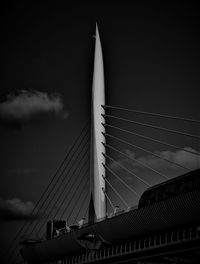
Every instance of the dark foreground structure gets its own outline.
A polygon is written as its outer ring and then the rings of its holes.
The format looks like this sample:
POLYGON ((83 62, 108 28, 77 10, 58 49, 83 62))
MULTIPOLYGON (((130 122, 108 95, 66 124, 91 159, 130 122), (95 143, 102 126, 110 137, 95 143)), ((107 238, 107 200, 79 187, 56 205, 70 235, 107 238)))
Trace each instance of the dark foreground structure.
POLYGON ((200 169, 187 173, 176 178, 150 188, 144 192, 139 201, 138 208, 125 210, 112 216, 101 219, 94 223, 90 223, 86 224, 81 227, 75 226, 72 230, 67 229, 61 234, 53 238, 38 242, 34 242, 25 246, 21 249, 21 253, 24 259, 29 263, 64 263, 68 264, 79 263, 200 263, 200 169))

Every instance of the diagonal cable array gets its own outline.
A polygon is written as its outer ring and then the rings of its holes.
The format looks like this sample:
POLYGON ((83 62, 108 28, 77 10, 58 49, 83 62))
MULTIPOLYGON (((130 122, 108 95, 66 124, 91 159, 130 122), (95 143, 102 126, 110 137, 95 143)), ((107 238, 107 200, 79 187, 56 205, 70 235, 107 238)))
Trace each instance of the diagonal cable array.
POLYGON ((160 130, 171 133, 177 134, 179 135, 191 137, 196 139, 200 140, 200 136, 188 133, 175 130, 166 128, 153 125, 146 123, 139 122, 132 120, 120 117, 118 117, 114 115, 101 114, 103 117, 108 118, 112 118, 118 120, 127 122, 132 123, 138 125, 147 127, 160 130))
POLYGON ((157 117, 159 117, 171 119, 180 120, 184 121, 191 122, 195 123, 200 124, 200 120, 198 120, 190 118, 186 118, 178 116, 174 116, 161 114, 155 113, 144 111, 140 111, 138 110, 125 108, 121 107, 107 105, 103 105, 101 106, 105 109, 110 109, 108 108, 112 109, 121 110, 131 112, 142 114, 149 115, 157 117))
MULTIPOLYGON (((39 216, 41 212, 46 210, 48 208, 46 207, 45 207, 47 200, 52 200, 50 198, 56 187, 61 186, 63 182, 68 178, 66 177, 62 177, 66 175, 66 168, 68 168, 70 163, 74 163, 76 159, 75 160, 74 156, 77 152, 79 156, 83 149, 83 145, 81 148, 82 142, 83 144, 85 137, 89 135, 88 134, 90 131, 88 122, 88 120, 86 124, 68 152, 64 159, 56 171, 56 172, 51 179, 45 190, 36 204, 31 214, 33 216, 39 216), (59 185, 59 181, 61 181, 60 184, 59 185)), ((31 223, 25 223, 19 230, 13 240, 10 246, 8 251, 9 255, 9 260, 14 254, 14 252, 18 246, 13 247, 17 241, 17 240, 21 235, 27 233, 33 222, 32 220, 31 223)), ((32 232, 33 232, 36 227, 35 226, 32 230, 32 232)), ((87 144, 88 142, 90 140, 87 140, 87 144)), ((58 192, 58 190, 60 188, 56 189, 58 192)), ((70 171, 71 167, 69 170, 70 171)))
MULTIPOLYGON (((69 181, 70 181, 73 174, 70 175, 71 174, 70 173, 74 166, 78 161, 79 157, 83 158, 85 156, 82 154, 85 147, 89 141, 89 139, 88 138, 86 142, 84 142, 83 140, 79 146, 80 147, 80 151, 78 153, 77 151, 73 153, 72 154, 70 161, 64 168, 62 172, 62 176, 63 174, 64 176, 68 174, 70 177, 69 181), (72 161, 72 159, 74 156, 74 161, 72 161), (67 172, 64 170, 68 169, 67 172), (82 144, 83 142, 85 143, 83 144, 82 144)), ((59 198, 62 194, 62 193, 64 190, 63 185, 65 188, 68 183, 67 178, 68 177, 63 177, 54 190, 55 190, 51 198, 48 199, 48 202, 44 210, 45 211, 51 207, 51 203, 53 202, 56 197, 57 193, 59 198), (64 186, 64 182, 66 182, 65 184, 64 186)), ((35 230, 37 227, 39 222, 35 224, 35 225, 30 232, 31 235, 35 230)), ((58 203, 58 199, 56 199, 56 201, 53 206, 54 207, 58 203)), ((85 154, 86 154, 89 148, 87 148, 84 153, 85 154)), ((45 221, 50 216, 49 214, 46 218, 45 216, 45 221)))
MULTIPOLYGON (((75 195, 78 193, 78 190, 82 183, 85 178, 85 176, 88 172, 89 174, 89 165, 88 167, 87 165, 86 170, 82 175, 80 178, 80 181, 76 188, 74 192, 75 195)), ((63 211, 60 217, 60 219, 62 219, 68 210, 69 206, 70 206, 72 201, 74 197, 74 196, 71 196, 71 197, 63 211)), ((63 200, 64 201, 68 200, 67 199, 68 194, 66 194, 63 200)), ((69 214, 67 218, 71 217, 69 216, 69 214)), ((82 172, 81 170, 80 172, 82 172)), ((63 205, 63 202, 62 203, 63 205)))
MULTIPOLYGON (((110 144, 105 144, 105 146, 115 151, 129 159, 137 163, 146 168, 147 168, 157 174, 166 179, 168 179, 170 178, 165 175, 154 169, 150 166, 132 157, 131 157, 128 155, 109 145, 110 144)), ((133 173, 122 165, 118 163, 120 162, 115 161, 114 162, 116 163, 122 168, 128 172, 132 174, 133 173)))
MULTIPOLYGON (((84 190, 88 185, 89 183, 89 179, 87 178, 79 193, 78 197, 76 201, 77 203, 79 201, 84 190)), ((76 207, 77 206, 72 206, 72 207, 68 215, 68 218, 69 220, 72 215, 76 207)))
MULTIPOLYGON (((86 171, 83 173, 85 165, 88 165, 89 156, 88 158, 86 154, 86 160, 81 167, 76 178, 75 177, 74 176, 74 180, 69 188, 71 191, 74 188, 76 181, 77 183, 76 179, 80 179, 80 181, 78 185, 76 187, 74 191, 75 195, 77 192, 79 187, 82 183, 83 180, 85 176, 88 172, 89 170, 89 166, 86 167, 86 171), (82 174, 80 177, 81 172, 82 174)), ((60 205, 60 208, 58 208, 58 209, 54 215, 53 218, 56 218, 58 214, 61 210, 59 209, 62 208, 62 207, 67 199, 69 195, 69 194, 70 193, 66 192, 65 196, 64 196, 60 205)), ((60 219, 62 219, 64 215, 68 208, 67 206, 66 206, 63 211, 63 212, 60 217, 60 219)), ((74 197, 73 195, 69 201, 68 200, 68 205, 70 205, 72 200, 74 197)))
MULTIPOLYGON (((64 202, 62 200, 61 204, 59 204, 60 198, 61 200, 62 195, 66 190, 66 189, 70 182, 71 181, 74 179, 74 184, 77 183, 77 179, 78 178, 74 177, 76 172, 80 167, 79 166, 72 166, 75 164, 72 164, 67 172, 68 174, 73 167, 74 169, 70 176, 70 178, 67 182, 65 178, 63 182, 62 180, 61 182, 53 196, 49 201, 47 206, 45 210, 50 209, 43 222, 44 223, 40 223, 40 226, 37 232, 39 234, 48 218, 49 219, 51 219, 53 214, 52 213, 53 210, 51 209, 58 207, 58 208, 55 214, 54 215, 53 219, 55 218, 62 207, 62 206, 64 202), (56 194, 58 194, 57 198, 56 199, 56 194), (53 201, 53 205, 51 204, 53 201), (65 184, 64 182, 65 180, 65 184)), ((87 157, 87 154, 89 150, 89 146, 88 145, 84 152, 83 150, 85 146, 88 142, 88 139, 83 146, 83 148, 81 152, 79 152, 76 158, 76 165, 78 162, 78 165, 80 164, 78 159, 79 157, 80 156, 81 162, 83 161, 85 157, 87 157), (81 154, 81 157, 80 155, 81 154)), ((82 168, 86 163, 89 160, 87 159, 86 160, 81 167, 82 168)), ((32 233, 35 231, 36 227, 32 230, 31 234, 32 233)), ((65 196, 66 198, 68 197, 66 196, 65 196)))
POLYGON ((132 188, 123 180, 110 168, 105 164, 102 163, 102 164, 107 171, 108 171, 114 176, 125 186, 133 193, 138 197, 139 197, 139 194, 132 188))
POLYGON ((146 136, 136 133, 132 131, 127 130, 122 128, 120 128, 116 126, 108 124, 103 124, 103 123, 101 124, 105 126, 106 127, 116 129, 116 130, 130 134, 144 139, 150 141, 161 144, 161 145, 165 145, 176 149, 179 150, 180 150, 180 149, 185 152, 196 155, 200 156, 200 153, 196 152, 186 149, 181 149, 182 148, 177 146, 173 144, 172 144, 159 140, 146 136))
MULTIPOLYGON (((113 136, 107 133, 104 133, 104 135, 117 140, 132 147, 142 150, 147 153, 151 154, 151 155, 163 160, 172 164, 178 167, 180 167, 188 171, 193 170, 191 169, 179 164, 179 163, 171 161, 172 160, 167 159, 156 154, 151 151, 148 150, 131 143, 130 143, 125 140, 119 138, 115 136, 113 136)), ((134 159, 137 163, 139 161, 135 159, 134 159)), ((152 170, 153 170, 149 165, 148 167, 152 170)), ((143 165, 147 167, 144 163, 143 165)), ((123 155, 125 155, 124 153, 123 155)), ((164 177, 166 177, 165 175, 164 177)))
POLYGON ((102 175, 103 178, 115 193, 125 205, 127 207, 129 207, 128 203, 124 200, 124 199, 116 189, 104 175, 102 175))
MULTIPOLYGON (((84 207, 83 207, 86 202, 86 205, 87 207, 87 203, 88 204, 90 203, 86 201, 88 201, 88 195, 86 191, 85 194, 81 204, 77 213, 74 218, 73 222, 77 222, 78 219, 82 210, 84 207)), ((84 216, 83 218, 85 218, 85 213, 84 216)), ((87 212, 87 208, 86 208, 86 212, 87 212)))
MULTIPOLYGON (((144 184, 149 187, 151 186, 148 182, 142 179, 134 173, 128 169, 124 166, 122 165, 117 161, 112 158, 107 154, 103 154, 105 158, 107 158, 112 161, 112 162, 116 164, 120 167, 126 171, 130 174, 132 175, 144 184)), ((110 147, 113 148, 107 144, 105 144, 106 147, 110 147)), ((120 152, 121 154, 123 153, 121 152, 120 152)))
MULTIPOLYGON (((200 153, 189 149, 183 149, 175 145, 171 144, 143 135, 125 129, 114 125, 108 124, 107 123, 107 118, 112 119, 110 120, 115 119, 121 121, 147 127, 156 129, 164 131, 170 133, 178 134, 178 135, 191 137, 195 139, 200 139, 200 135, 194 135, 190 133, 183 132, 176 130, 166 128, 136 121, 125 118, 119 117, 115 115, 102 114, 106 121, 106 124, 101 124, 106 128, 110 128, 136 136, 146 140, 152 141, 156 143, 158 143, 172 147, 188 153, 192 154, 196 156, 200 156, 200 153)), ((153 156, 163 160, 176 166, 186 170, 189 171, 193 169, 181 164, 174 160, 166 158, 165 157, 141 147, 135 144, 133 144, 129 142, 128 141, 112 135, 108 133, 103 133, 105 137, 106 136, 125 144, 143 151, 152 155, 153 156)), ((105 109, 108 108, 133 112, 150 115, 157 117, 169 118, 178 120, 200 124, 200 121, 188 118, 179 117, 175 117, 167 115, 157 114, 148 112, 140 111, 119 107, 105 106, 101 106, 105 109)), ((119 150, 115 150, 113 146, 112 149, 119 152, 119 150)), ((125 152, 120 154, 125 155, 125 152)), ((127 157, 129 158, 128 154, 127 157)))
MULTIPOLYGON (((106 128, 111 128, 114 132, 117 131, 127 133, 133 135, 142 139, 170 147, 174 148, 174 149, 189 153, 196 156, 200 156, 200 153, 196 152, 191 149, 186 149, 164 141, 156 139, 146 135, 137 133, 112 124, 108 123, 108 121, 120 121, 120 124, 124 124, 129 123, 165 132, 175 134, 181 136, 186 136, 195 139, 200 139, 200 136, 190 133, 184 131, 180 131, 169 128, 154 125, 147 123, 140 122, 112 114, 106 114, 100 114, 105 118, 105 123, 100 123, 106 128)), ((106 139, 111 138, 109 139, 115 140, 115 143, 122 143, 126 145, 137 149, 147 153, 153 156, 171 164, 175 167, 175 166, 183 169, 187 171, 191 171, 193 169, 181 164, 177 161, 173 159, 168 158, 164 156, 160 155, 136 144, 129 142, 125 139, 111 134, 106 132, 102 132, 106 139)), ((107 109, 124 111, 133 112, 138 114, 149 115, 153 117, 160 118, 164 118, 178 120, 191 123, 200 124, 200 121, 191 118, 187 118, 167 115, 159 114, 131 109, 124 108, 120 107, 116 107, 108 105, 102 105, 102 108, 107 109)), ((119 154, 127 159, 132 160, 134 164, 138 163, 142 167, 146 168, 159 175, 166 180, 170 179, 168 176, 155 169, 149 165, 141 159, 137 159, 123 152, 114 146, 107 143, 102 143, 105 147, 111 151, 119 154)), ((106 161, 108 160, 130 174, 135 178, 136 178, 146 186, 151 186, 150 183, 142 179, 136 174, 131 170, 124 166, 122 162, 116 160, 106 153, 107 154, 102 153, 106 159, 106 161)), ((128 188, 131 187, 114 172, 111 167, 104 164, 104 168, 117 178, 121 183, 128 188)), ((102 176, 106 182, 111 188, 112 190, 126 206, 128 205, 124 199, 108 180, 108 179, 102 176)), ((132 188, 132 192, 139 197, 138 193, 132 188)))

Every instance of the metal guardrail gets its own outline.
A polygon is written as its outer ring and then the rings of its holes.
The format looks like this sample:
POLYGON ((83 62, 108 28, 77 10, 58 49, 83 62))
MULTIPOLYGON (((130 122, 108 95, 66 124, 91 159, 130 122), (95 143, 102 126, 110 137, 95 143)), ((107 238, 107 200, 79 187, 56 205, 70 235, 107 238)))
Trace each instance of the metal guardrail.
POLYGON ((174 245, 183 242, 191 241, 195 240, 200 239, 200 226, 194 226, 192 227, 187 227, 174 230, 163 233, 153 235, 143 238, 129 241, 125 243, 115 245, 103 248, 97 251, 91 251, 81 255, 76 255, 61 261, 62 264, 82 264, 95 262, 119 256, 145 251, 170 245, 174 245))

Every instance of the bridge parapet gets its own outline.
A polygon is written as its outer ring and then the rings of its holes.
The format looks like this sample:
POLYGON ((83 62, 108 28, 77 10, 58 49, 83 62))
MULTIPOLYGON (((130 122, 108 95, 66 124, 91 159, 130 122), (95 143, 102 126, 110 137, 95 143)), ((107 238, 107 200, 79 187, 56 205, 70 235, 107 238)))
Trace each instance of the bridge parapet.
POLYGON ((147 236, 127 241, 125 241, 122 243, 104 247, 96 251, 87 251, 85 254, 73 256, 64 260, 62 260, 62 264, 75 264, 98 263, 115 263, 116 260, 131 260, 146 259, 154 257, 162 257, 167 258, 167 256, 175 254, 176 256, 180 254, 183 255, 183 252, 188 252, 193 251, 196 249, 200 249, 200 225, 192 225, 194 226, 189 226, 166 231, 161 233, 151 234, 147 236))

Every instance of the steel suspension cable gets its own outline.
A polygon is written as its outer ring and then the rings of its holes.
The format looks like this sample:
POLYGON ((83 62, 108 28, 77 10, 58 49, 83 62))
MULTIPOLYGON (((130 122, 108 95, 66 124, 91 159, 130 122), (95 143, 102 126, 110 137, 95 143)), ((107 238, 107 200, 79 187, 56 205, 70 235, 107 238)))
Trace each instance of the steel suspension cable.
MULTIPOLYGON (((81 131, 81 132, 76 139, 65 156, 63 160, 52 177, 50 181, 47 186, 43 192, 41 196, 34 207, 31 213, 32 217, 34 215, 37 208, 42 200, 45 196, 48 191, 49 191, 49 193, 45 199, 45 201, 48 199, 49 195, 52 191, 55 185, 56 184, 57 184, 57 180, 55 184, 54 182, 53 188, 49 189, 53 182, 56 178, 58 175, 58 173, 61 169, 74 148, 76 147, 76 145, 84 134, 84 130, 87 128, 88 129, 87 125, 88 126, 89 121, 88 119, 86 123, 84 126, 81 131)), ((14 244, 23 231, 26 232, 27 232, 27 226, 28 228, 30 227, 30 223, 25 223, 18 231, 14 238, 9 246, 9 249, 7 253, 8 254, 13 252, 12 248, 14 245, 14 244), (12 249, 12 252, 11 251, 12 249)), ((36 216, 38 216, 40 211, 41 207, 40 208, 37 212, 36 216)), ((43 201, 42 206, 43 206, 45 202, 43 201)), ((11 254, 9 256, 10 259, 11 254)), ((56 179, 58 180, 60 178, 56 179)), ((32 224, 32 221, 31 222, 32 224)))
POLYGON ((74 218, 73 222, 77 222, 77 220, 79 216, 80 212, 81 214, 81 209, 82 209, 85 202, 87 200, 87 196, 88 196, 87 192, 86 192, 82 201, 81 206, 80 206, 78 211, 75 217, 74 218))
POLYGON ((121 107, 107 105, 103 105, 101 106, 105 109, 108 108, 113 109, 122 110, 136 113, 149 115, 153 116, 166 118, 171 119, 186 121, 200 124, 200 120, 198 120, 190 118, 186 118, 178 116, 174 116, 161 114, 144 111, 141 111, 133 109, 129 109, 121 107))
MULTIPOLYGON (((73 188, 76 182, 76 178, 78 179, 78 178, 82 180, 80 182, 79 184, 78 187, 76 187, 75 192, 76 192, 79 187, 83 179, 84 179, 84 177, 88 171, 88 166, 86 167, 86 171, 82 174, 82 176, 79 178, 80 173, 84 172, 82 170, 84 166, 87 164, 88 160, 87 158, 86 160, 81 168, 78 174, 77 177, 75 178, 74 176, 74 180, 71 186, 70 189, 72 189, 73 188)), ((62 208, 62 206, 63 206, 68 196, 68 193, 64 197, 60 206, 62 208)), ((54 215, 54 218, 56 217, 59 211, 57 210, 56 214, 54 215)), ((70 204, 71 200, 69 200, 68 204, 70 204)), ((61 219, 63 215, 60 218, 61 219)), ((66 210, 65 208, 64 210, 66 210)))
MULTIPOLYGON (((40 226, 39 230, 36 232, 40 233, 42 231, 42 227, 44 226, 40 226)), ((48 218, 50 218, 50 215, 48 215, 48 218)), ((84 176, 81 181, 82 183, 82 181, 84 178, 84 176)), ((60 221, 62 218, 63 217, 60 217, 60 221)), ((67 209, 66 207, 65 211, 67 209)), ((54 217, 53 219, 55 219, 54 217)), ((85 174, 84 173, 84 175, 85 175, 85 174)), ((80 187, 80 184, 79 185, 80 187)), ((76 189, 77 191, 77 188, 76 189)), ((74 197, 74 196, 73 195, 73 197, 74 197)), ((69 203, 68 202, 68 204, 69 204, 69 203)))
POLYGON ((101 153, 105 156, 104 157, 109 159, 119 166, 120 167, 125 170, 130 174, 132 175, 136 178, 141 182, 146 185, 146 186, 151 187, 151 184, 144 180, 133 172, 128 169, 122 165, 117 161, 112 158, 107 154, 101 153))
MULTIPOLYGON (((67 204, 67 205, 60 217, 60 219, 62 219, 66 213, 66 212, 68 209, 74 197, 73 195, 72 195, 68 203, 67 204)), ((87 169, 83 175, 79 184, 76 189, 74 193, 75 193, 76 196, 76 193, 82 183, 83 180, 85 175, 87 174, 89 168, 87 168, 87 169)))
MULTIPOLYGON (((150 154, 167 162, 182 168, 188 171, 193 170, 189 168, 184 166, 172 161, 158 155, 148 150, 138 146, 134 144, 128 142, 115 136, 113 136, 107 133, 104 133, 106 134, 104 135, 117 140, 132 147, 134 147, 138 149, 143 150, 145 152, 150 154)), ((104 134, 103 132, 102 134, 104 134)))
MULTIPOLYGON (((39 233, 41 230, 40 228, 39 233)), ((74 205, 73 208, 75 208, 74 205)), ((77 200, 76 202, 78 202, 77 200)), ((85 185, 84 186, 85 188, 85 185)), ((60 219, 61 221, 61 218, 60 219)))
MULTIPOLYGON (((59 200, 62 195, 62 192, 60 192, 55 202, 54 203, 53 207, 57 207, 56 206, 59 200)), ((81 156, 81 160, 84 160, 82 159, 86 156, 85 155, 88 151, 89 147, 87 147, 85 151, 82 153, 85 154, 81 156)), ((64 188, 61 188, 64 190, 69 182, 70 181, 67 181, 64 186, 64 188)), ((50 217, 52 212, 50 210, 50 212, 47 216, 48 219, 50 217)), ((53 198, 50 200, 53 200, 54 199, 56 194, 57 194, 57 190, 54 194, 53 198)), ((61 186, 63 187, 64 180, 59 187, 59 190, 61 186)), ((51 201, 50 201, 47 206, 46 209, 50 206, 51 201)), ((84 145, 83 148, 85 147, 85 146, 88 142, 88 140, 87 140, 84 145)), ((41 225, 38 231, 38 232, 42 229, 42 225, 41 225)), ((82 151, 78 153, 77 157, 79 157, 79 154, 83 152, 82 151)), ((70 179, 71 181, 73 174, 72 172, 70 179)), ((72 164, 72 166, 70 167, 70 171, 71 170, 74 164, 72 164)), ((75 171, 76 171, 78 167, 79 166, 75 167, 75 171)))
MULTIPOLYGON (((77 200, 75 201, 78 202, 82 194, 82 191, 85 189, 89 182, 89 179, 87 178, 83 186, 83 187, 80 192, 77 200)), ((67 219, 69 220, 70 219, 73 212, 75 208, 75 206, 73 206, 71 211, 70 211, 69 215, 67 219)))
POLYGON ((177 134, 190 137, 200 140, 200 136, 195 135, 183 132, 182 132, 175 130, 170 129, 157 126, 145 123, 139 122, 124 118, 115 116, 114 115, 100 114, 104 117, 113 118, 118 120, 127 122, 136 124, 142 126, 149 127, 155 129, 161 130, 163 131, 177 134))
MULTIPOLYGON (((142 166, 147 168, 157 174, 161 176, 166 179, 170 179, 167 176, 152 168, 151 166, 147 165, 140 161, 134 158, 133 158, 117 149, 113 147, 108 144, 101 143, 103 144, 107 147, 108 147, 113 150, 119 153, 129 159, 133 161, 134 161, 142 166)), ((120 162, 114 161, 120 166, 126 170, 130 172, 129 173, 133 174, 132 172, 119 163, 120 162)))
POLYGON ((115 208, 115 207, 112 202, 105 190, 103 187, 102 190, 104 193, 111 206, 114 212, 115 208))
POLYGON ((167 143, 163 141, 157 140, 150 137, 139 134, 128 130, 117 127, 109 124, 105 124, 101 123, 104 127, 107 127, 115 129, 123 132, 128 133, 132 135, 134 135, 145 139, 148 140, 168 146, 174 148, 178 150, 181 150, 188 153, 200 156, 200 153, 189 150, 183 149, 182 148, 172 144, 167 143))
POLYGON ((189 171, 193 170, 180 164, 171 160, 169 160, 165 158, 158 155, 151 151, 138 146, 138 145, 133 144, 128 142, 128 141, 122 139, 115 136, 113 136, 107 133, 105 133, 105 136, 107 136, 111 138, 113 138, 121 142, 130 146, 141 150, 152 155, 153 156, 163 160, 167 162, 177 166, 188 171, 189 171))
MULTIPOLYGON (((65 176, 63 179, 62 177, 64 174, 66 169, 68 168, 68 169, 67 173, 68 171, 69 173, 72 168, 74 163, 76 161, 79 156, 81 152, 84 148, 88 141, 88 140, 86 141, 82 147, 81 146, 83 142, 83 138, 82 140, 78 145, 75 150, 72 154, 68 162, 62 170, 60 176, 57 180, 53 186, 52 190, 51 188, 51 194, 50 192, 46 199, 40 208, 40 210, 45 206, 45 210, 49 207, 52 201, 55 197, 58 191, 66 180, 65 176), (45 205, 45 203, 50 196, 53 192, 55 190, 54 194, 53 195, 49 200, 46 206, 45 205), (81 149, 77 156, 76 155, 75 160, 74 162, 73 159, 79 148, 81 148, 81 149), (69 166, 71 162, 72 161, 72 165, 71 163, 70 169, 69 166), (59 182, 60 178, 61 180, 59 184, 59 182)), ((34 227, 32 229, 30 234, 32 234, 35 229, 38 225, 40 223, 36 223, 34 227)), ((86 132, 84 135, 84 137, 85 137, 88 131, 87 129, 86 132)))
POLYGON ((103 174, 102 176, 103 178, 115 193, 126 206, 126 207, 130 207, 129 206, 127 203, 119 193, 113 186, 109 181, 103 174))
POLYGON ((123 180, 111 169, 105 164, 103 162, 102 164, 106 170, 107 170, 121 182, 125 185, 123 186, 125 186, 138 197, 140 197, 138 193, 133 189, 123 180))

